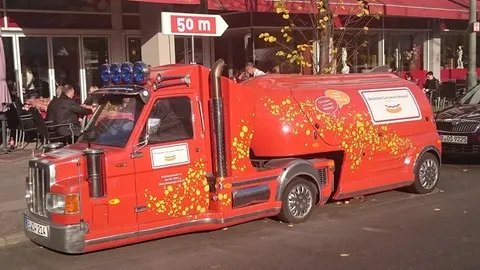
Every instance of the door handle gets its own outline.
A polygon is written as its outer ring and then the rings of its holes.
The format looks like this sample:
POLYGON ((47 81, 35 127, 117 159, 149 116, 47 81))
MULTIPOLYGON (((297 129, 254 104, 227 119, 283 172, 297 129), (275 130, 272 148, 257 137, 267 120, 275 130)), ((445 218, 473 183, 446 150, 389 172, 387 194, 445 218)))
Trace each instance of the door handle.
POLYGON ((135 159, 143 157, 143 152, 135 152, 137 153, 132 153, 131 155, 132 159, 135 159))

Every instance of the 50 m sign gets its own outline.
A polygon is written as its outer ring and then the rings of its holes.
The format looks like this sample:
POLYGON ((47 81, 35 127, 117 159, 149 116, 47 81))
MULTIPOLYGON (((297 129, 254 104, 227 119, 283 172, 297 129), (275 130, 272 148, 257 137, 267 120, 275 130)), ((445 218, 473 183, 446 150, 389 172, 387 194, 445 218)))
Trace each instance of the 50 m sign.
POLYGON ((190 14, 192 13, 176 13, 162 12, 162 33, 169 35, 177 35, 200 36, 220 36, 224 33, 228 26, 220 15, 190 14))

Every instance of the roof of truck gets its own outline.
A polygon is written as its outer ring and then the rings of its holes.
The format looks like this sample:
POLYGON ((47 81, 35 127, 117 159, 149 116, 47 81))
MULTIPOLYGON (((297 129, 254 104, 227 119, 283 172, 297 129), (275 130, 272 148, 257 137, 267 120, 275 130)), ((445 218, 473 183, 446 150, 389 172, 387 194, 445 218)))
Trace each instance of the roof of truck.
POLYGON ((296 75, 272 74, 256 77, 240 83, 244 85, 255 88, 272 88, 281 89, 323 87, 355 85, 375 85, 392 83, 396 84, 407 81, 391 73, 360 73, 358 74, 323 75, 296 75))

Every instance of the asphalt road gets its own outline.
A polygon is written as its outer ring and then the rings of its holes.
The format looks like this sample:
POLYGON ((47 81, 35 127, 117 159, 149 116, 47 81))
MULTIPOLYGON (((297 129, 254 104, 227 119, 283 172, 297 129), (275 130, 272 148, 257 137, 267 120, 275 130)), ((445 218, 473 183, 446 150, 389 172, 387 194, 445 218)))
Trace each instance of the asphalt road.
POLYGON ((331 204, 317 210, 308 223, 292 226, 267 219, 253 222, 218 231, 180 236, 79 256, 63 255, 38 247, 30 242, 0 250, 0 270, 38 269, 169 269, 316 269, 369 269, 419 269, 423 270, 432 269, 480 269, 480 165, 443 165, 440 188, 432 194, 419 196, 397 191, 383 193, 367 197, 365 202, 357 204, 331 204))

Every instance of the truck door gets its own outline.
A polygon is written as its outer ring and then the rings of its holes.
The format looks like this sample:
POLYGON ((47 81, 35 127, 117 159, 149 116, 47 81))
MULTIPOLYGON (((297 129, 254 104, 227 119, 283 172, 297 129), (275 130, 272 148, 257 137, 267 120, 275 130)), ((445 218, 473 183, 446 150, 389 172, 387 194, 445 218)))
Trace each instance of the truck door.
POLYGON ((412 122, 422 118, 421 112, 413 94, 408 88, 402 87, 389 89, 365 90, 360 92, 371 117, 371 122, 375 127, 378 138, 378 144, 375 151, 370 152, 371 163, 369 179, 377 179, 376 183, 392 184, 404 181, 409 181, 409 171, 406 170, 405 159, 409 154, 413 146, 411 138, 411 130, 418 126, 412 122))
POLYGON ((192 106, 192 102, 195 102, 195 96, 184 95, 176 97, 160 98, 155 100, 148 117, 148 124, 142 134, 148 134, 148 144, 143 149, 136 151, 133 155, 135 166, 137 205, 135 210, 138 214, 139 230, 143 230, 158 227, 160 222, 164 220, 191 216, 206 212, 209 205, 209 191, 206 179, 206 143, 202 136, 201 123, 195 123, 200 121, 199 106, 192 106))

